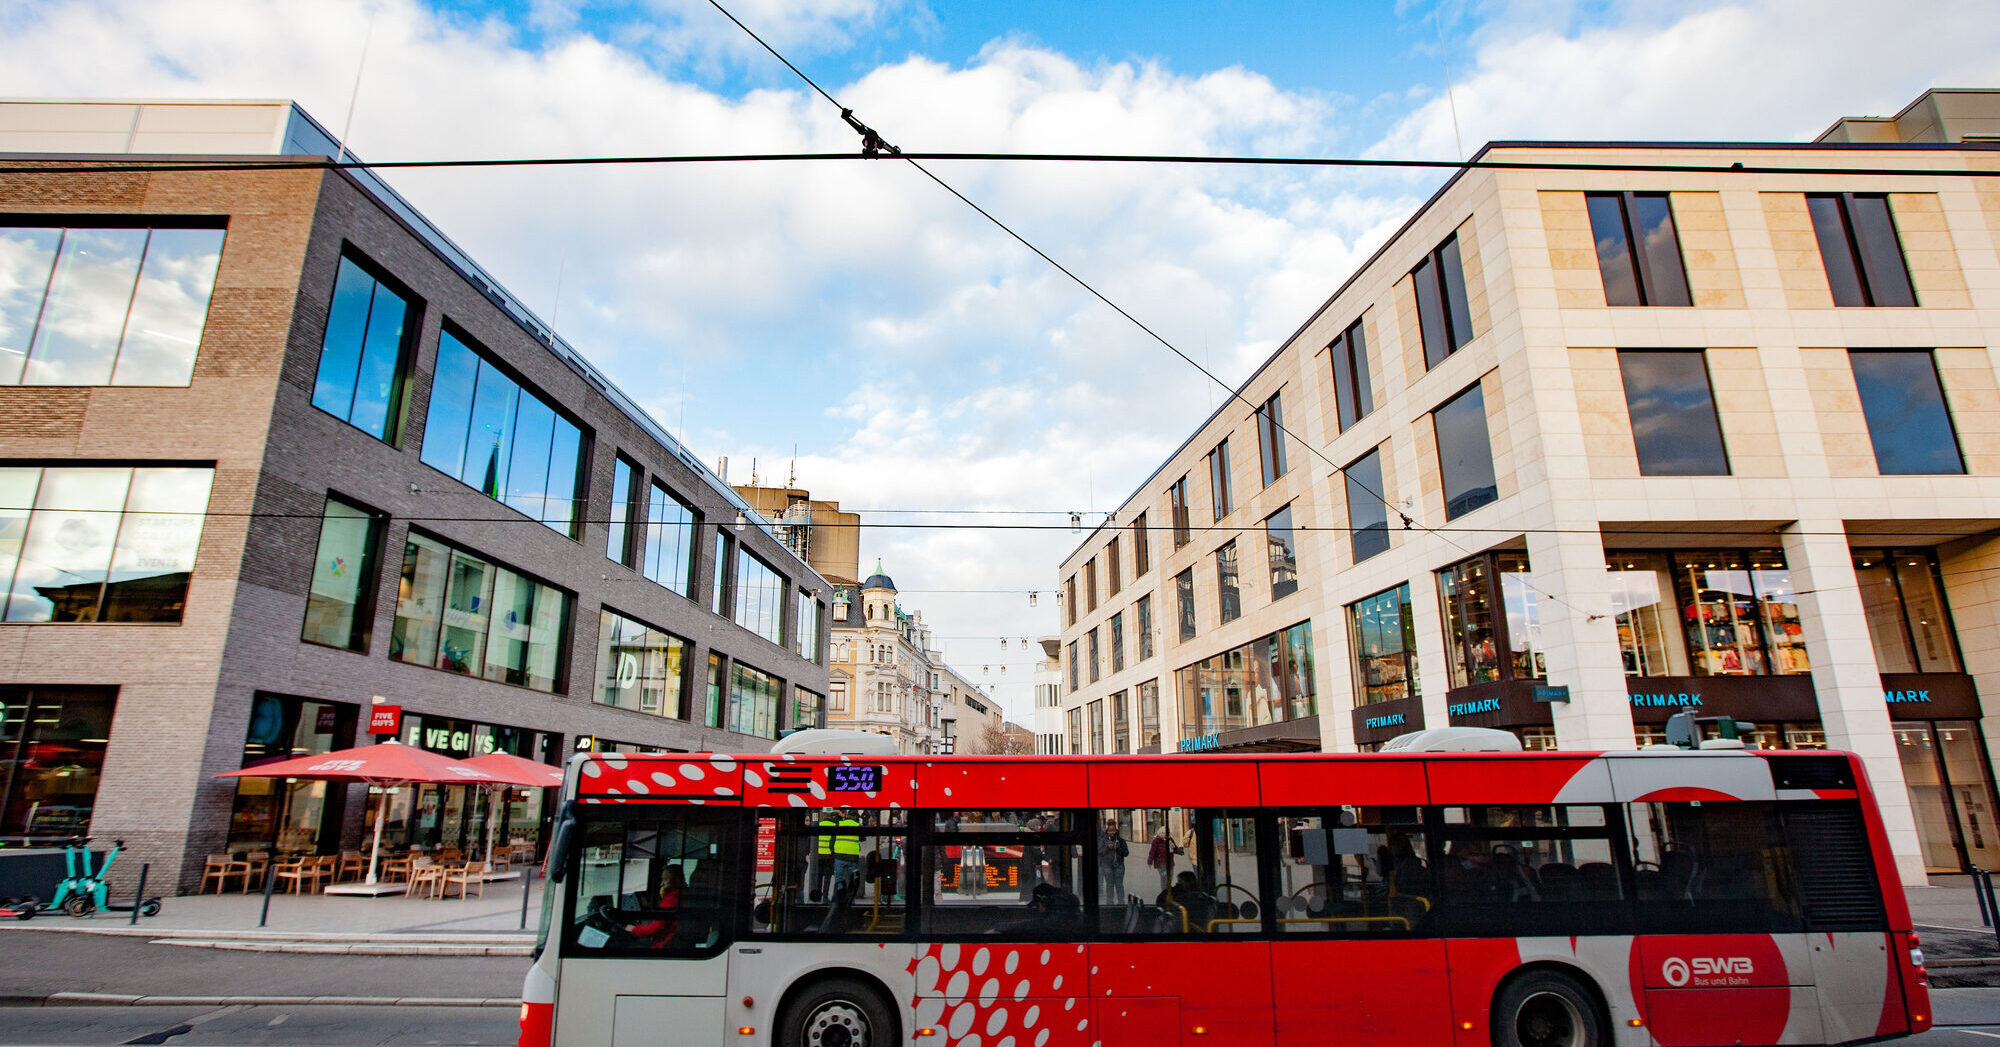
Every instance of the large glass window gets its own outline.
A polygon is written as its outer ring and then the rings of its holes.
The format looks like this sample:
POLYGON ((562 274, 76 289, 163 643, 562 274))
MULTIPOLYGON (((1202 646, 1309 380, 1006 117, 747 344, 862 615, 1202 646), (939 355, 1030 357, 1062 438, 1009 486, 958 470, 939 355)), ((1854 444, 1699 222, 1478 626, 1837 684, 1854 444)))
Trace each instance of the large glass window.
POLYGON ((1227 624, 1241 615, 1241 599, 1239 581, 1239 570, 1236 541, 1232 540, 1219 548, 1216 553, 1218 592, 1219 622, 1227 624))
POLYGON ((1816 194, 1805 197, 1834 301, 1837 306, 1912 306, 1916 303, 1886 194, 1816 194))
POLYGON ((1387 511, 1379 447, 1351 463, 1342 471, 1354 562, 1359 563, 1387 550, 1390 545, 1387 511))
POLYGON ((1125 668, 1123 612, 1113 614, 1109 620, 1109 638, 1111 669, 1114 674, 1120 672, 1125 668))
POLYGON ((600 611, 595 702, 676 719, 687 717, 684 701, 687 685, 688 656, 692 646, 686 641, 640 621, 609 610, 600 611))
POLYGON ((1317 713, 1315 676, 1309 623, 1302 623, 1178 670, 1184 740, 1246 727, 1304 718, 1317 713))
POLYGON ((739 818, 737 812, 688 807, 660 809, 608 809, 586 812, 579 834, 580 852, 571 869, 570 923, 561 933, 564 954, 587 957, 618 956, 639 960, 712 955, 721 948, 734 913, 745 904, 733 886, 750 879, 736 868, 739 818))
POLYGON ((1357 320, 1330 345, 1332 363, 1338 428, 1343 432, 1373 410, 1371 382, 1362 320, 1357 320))
POLYGON ((1427 838, 1420 808, 1342 805, 1276 815, 1277 837, 1288 860, 1279 861, 1278 897, 1274 899, 1279 933, 1289 935, 1336 935, 1346 937, 1399 937, 1430 930, 1437 894, 1427 862, 1427 838))
POLYGON ((904 936, 908 886, 915 871, 907 866, 908 812, 898 810, 887 811, 830 809, 822 811, 764 811, 757 820, 757 840, 764 841, 756 894, 746 899, 751 906, 749 933, 756 936, 809 936, 813 941, 878 939, 904 936))
POLYGON ((1298 590, 1298 574, 1297 551, 1290 504, 1266 519, 1265 526, 1271 597, 1274 601, 1289 596, 1298 590))
POLYGON ((180 622, 209 499, 212 468, 0 467, 0 578, 7 582, 6 622, 180 622))
POLYGON ((1067 710, 1067 717, 1069 754, 1083 754, 1087 752, 1084 746, 1083 737, 1083 708, 1079 706, 1067 710))
POLYGON ((1728 475, 1730 471, 1705 365, 1705 353, 1700 350, 1620 350, 1618 355, 1640 472, 1644 476, 1728 475))
POLYGON ((1104 754, 1109 751, 1106 747, 1106 729, 1104 703, 1101 699, 1087 703, 1091 734, 1090 743, 1090 752, 1094 754, 1104 754))
POLYGON ((1068 658, 1067 659, 1069 691, 1073 693, 1080 688, 1080 665, 1078 655, 1078 641, 1070 641, 1067 647, 1068 658))
POLYGON ((1096 558, 1092 558, 1084 565, 1084 588, 1085 612, 1094 611, 1098 604, 1098 590, 1097 565, 1096 558))
POLYGON ((1229 458, 1229 442, 1226 437, 1208 455, 1208 466, 1212 499, 1213 519, 1220 522, 1233 510, 1229 458))
POLYGON ((225 237, 222 229, 0 226, 0 385, 109 385, 184 386, 190 383, 225 237))
POLYGON ((696 512, 656 480, 650 487, 647 522, 644 527, 647 545, 642 555, 642 574, 673 592, 685 596, 694 592, 695 540, 699 525, 696 512))
POLYGON ((1691 302, 1668 193, 1591 193, 1585 198, 1608 305, 1616 306, 1688 306, 1691 302))
POLYGON ((629 567, 637 564, 637 551, 634 539, 637 532, 633 515, 637 506, 639 470, 636 464, 621 455, 615 458, 607 539, 607 557, 629 567))
POLYGON ((448 328, 440 334, 437 363, 420 460, 567 536, 578 537, 576 504, 582 492, 582 432, 532 389, 527 389, 448 328))
POLYGON ((1420 696, 1410 587, 1407 583, 1349 605, 1348 612, 1351 645, 1354 651, 1356 704, 1365 705, 1420 696))
POLYGON ((1137 637, 1137 659, 1143 661, 1152 658, 1154 653, 1153 630, 1152 596, 1148 594, 1142 596, 1135 604, 1135 625, 1137 637))
POLYGON ((1436 367, 1448 356, 1470 341, 1473 335, 1459 245, 1455 233, 1427 256, 1411 273, 1427 369, 1436 367))
POLYGON ((1086 644, 1088 659, 1088 678, 1091 683, 1097 682, 1100 677, 1100 659, 1099 636, 1097 629, 1090 629, 1086 635, 1086 644))
POLYGON ((1965 471, 1950 414, 1945 402, 1932 354, 1923 350, 1850 350, 1849 356, 1879 470, 1883 474, 1960 474, 1965 471))
POLYGON ((380 552, 379 548, 386 517, 329 495, 326 502, 310 584, 302 640, 365 652, 369 646, 380 552))
POLYGON ((786 593, 789 588, 788 581, 755 554, 745 549, 738 549, 734 590, 735 611, 734 622, 775 644, 783 645, 782 620, 786 593))
POLYGON ((1496 501, 1498 494, 1482 388, 1476 383, 1437 408, 1432 413, 1441 473, 1446 519, 1451 520, 1496 501))
POLYGON ((797 623, 797 653, 804 659, 816 663, 821 661, 819 648, 821 628, 822 608, 817 602, 811 591, 802 589, 797 592, 795 607, 795 619, 797 623))
POLYGON ((571 595, 425 535, 411 533, 406 547, 390 652, 392 659, 547 691, 554 691, 562 674, 571 595))
POLYGON ((1140 684, 1137 691, 1140 717, 1139 744, 1143 747, 1158 747, 1160 740, 1159 697, 1159 680, 1148 680, 1140 684))
POLYGON ((1175 583, 1179 624, 1179 641, 1184 642, 1192 640, 1196 634, 1196 614, 1192 568, 1188 568, 1175 576, 1175 583))
MULTIPOLYGON (((1641 931, 1680 933, 1795 933, 1804 930, 1799 884, 1777 804, 1692 802, 1631 804, 1627 807, 1641 931)), ((1874 876, 1863 876, 1853 887, 1855 893, 1873 893, 1874 876)), ((1821 844, 1837 851, 1847 851, 1853 841, 1828 839, 1821 844)), ((1858 851, 1865 855, 1868 847, 1862 842, 1858 851)))
POLYGON ((0 686, 0 835, 55 840, 88 835, 114 715, 116 688, 0 686))
POLYGON ((1263 485, 1268 486, 1287 471, 1283 423, 1280 394, 1274 394, 1256 411, 1256 420, 1259 439, 1260 457, 1263 485))
POLYGON ((1130 710, 1127 691, 1121 689, 1110 697, 1110 712, 1112 736, 1112 745, 1111 752, 1121 754, 1130 752, 1131 730, 1130 710))
POLYGON ((1064 591, 1060 598, 1063 602, 1067 618, 1066 624, 1072 626, 1076 624, 1078 612, 1076 577, 1072 575, 1064 581, 1064 591))
POLYGON ((1953 673, 1962 671, 1936 557, 1932 550, 1861 549, 1854 552, 1854 567, 1880 673, 1953 673))
POLYGON ((1563 805, 1445 807, 1441 812, 1442 860, 1438 874, 1451 936, 1512 936, 1538 926, 1559 934, 1630 933, 1630 904, 1619 872, 1614 820, 1603 806, 1563 805))
POLYGON ((390 286, 351 257, 341 257, 312 395, 313 405, 387 443, 399 440, 406 351, 414 331, 409 297, 390 286))
POLYGON ((826 697, 803 687, 794 686, 793 691, 793 701, 787 714, 786 726, 790 728, 808 729, 820 727, 826 704, 826 697))
POLYGON ((916 850, 911 878, 916 887, 921 932, 925 938, 976 936, 981 940, 1070 941, 1085 933, 1082 851, 1087 828, 1069 811, 974 811, 939 813, 929 844, 916 850))
POLYGON ((1174 548, 1178 549, 1187 544, 1190 539, 1190 524, 1188 494, 1188 477, 1184 475, 1168 488, 1174 548))
POLYGON ((1149 538, 1146 512, 1141 512, 1136 517, 1131 526, 1133 538, 1134 569, 1133 576, 1136 581, 1150 570, 1149 538))
POLYGON ((733 666, 724 728, 737 733, 775 739, 778 729, 777 716, 784 683, 767 673, 738 663, 733 666))
POLYGON ((1676 589, 1683 618, 1691 673, 1695 676, 1801 674, 1811 671, 1791 577, 1782 553, 1774 550, 1743 552, 1734 550, 1675 554, 1673 558, 1676 589))
POLYGON ((719 526, 714 532, 712 573, 711 612, 720 617, 728 615, 731 602, 729 598, 729 579, 733 576, 730 564, 731 538, 719 526))
POLYGON ((1611 602, 1625 675, 1643 677, 1688 675, 1679 615, 1674 597, 1673 572, 1668 553, 1607 553, 1611 602))
POLYGON ((1115 536, 1108 541, 1104 555, 1107 569, 1107 596, 1115 596, 1122 588, 1120 553, 1120 539, 1115 536))

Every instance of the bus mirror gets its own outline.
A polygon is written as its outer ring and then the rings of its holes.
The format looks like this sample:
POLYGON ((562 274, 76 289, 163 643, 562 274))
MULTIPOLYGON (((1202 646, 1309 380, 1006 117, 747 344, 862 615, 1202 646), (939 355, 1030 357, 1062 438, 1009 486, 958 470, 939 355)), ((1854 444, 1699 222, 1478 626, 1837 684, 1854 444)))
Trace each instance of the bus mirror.
POLYGON ((1698 746, 1696 719, 1692 711, 1683 711, 1672 715, 1665 724, 1664 735, 1667 744, 1686 749, 1693 749, 1698 746))
POLYGON ((553 883, 563 882, 572 861, 577 823, 573 801, 563 807, 555 823, 552 840, 548 854, 548 868, 547 879, 553 883))

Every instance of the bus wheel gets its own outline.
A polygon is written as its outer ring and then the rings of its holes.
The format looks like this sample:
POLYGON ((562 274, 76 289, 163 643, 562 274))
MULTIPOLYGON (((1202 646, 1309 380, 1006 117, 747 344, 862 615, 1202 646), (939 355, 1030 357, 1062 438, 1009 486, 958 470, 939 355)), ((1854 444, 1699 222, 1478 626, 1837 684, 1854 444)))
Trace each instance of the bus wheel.
POLYGON ((893 1047, 897 1039, 892 1015, 877 993, 859 983, 842 978, 817 983, 790 1003, 780 1024, 780 1047, 893 1047))
POLYGON ((1507 984, 1496 997, 1493 1015, 1492 1041, 1498 1047, 1605 1047, 1611 1041, 1593 994, 1576 978, 1556 970, 1537 970, 1524 973, 1507 984))

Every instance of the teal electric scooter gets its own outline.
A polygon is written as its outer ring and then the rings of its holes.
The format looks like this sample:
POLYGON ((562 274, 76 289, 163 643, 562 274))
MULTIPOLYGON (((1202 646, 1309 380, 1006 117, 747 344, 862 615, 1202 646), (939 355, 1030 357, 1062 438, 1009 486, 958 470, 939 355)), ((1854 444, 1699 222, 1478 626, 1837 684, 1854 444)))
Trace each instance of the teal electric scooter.
MULTIPOLYGON (((131 912, 134 906, 114 903, 109 900, 105 875, 123 847, 123 840, 116 840, 101 864, 93 872, 88 840, 83 840, 66 848, 65 861, 67 876, 59 885, 47 908, 60 909, 77 918, 88 918, 98 911, 131 912)), ((155 896, 141 900, 137 904, 140 916, 155 917, 161 910, 161 898, 155 896)))

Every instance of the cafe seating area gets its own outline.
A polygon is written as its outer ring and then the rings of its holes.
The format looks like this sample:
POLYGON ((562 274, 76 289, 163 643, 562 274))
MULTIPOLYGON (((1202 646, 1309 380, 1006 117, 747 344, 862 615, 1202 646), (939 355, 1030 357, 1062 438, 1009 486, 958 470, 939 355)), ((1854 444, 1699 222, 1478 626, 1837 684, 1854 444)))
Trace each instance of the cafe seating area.
MULTIPOLYGON (((198 893, 223 894, 235 889, 247 894, 263 889, 266 876, 271 876, 273 893, 303 894, 322 893, 328 885, 364 882, 369 861, 366 852, 349 850, 335 855, 279 854, 275 859, 266 851, 211 855, 206 860, 198 893)), ((482 897, 487 878, 508 874, 510 863, 533 862, 535 847, 531 841, 515 841, 495 846, 492 860, 467 860, 459 848, 440 848, 430 853, 421 848, 379 854, 377 869, 377 882, 407 885, 405 893, 412 898, 482 897)))

